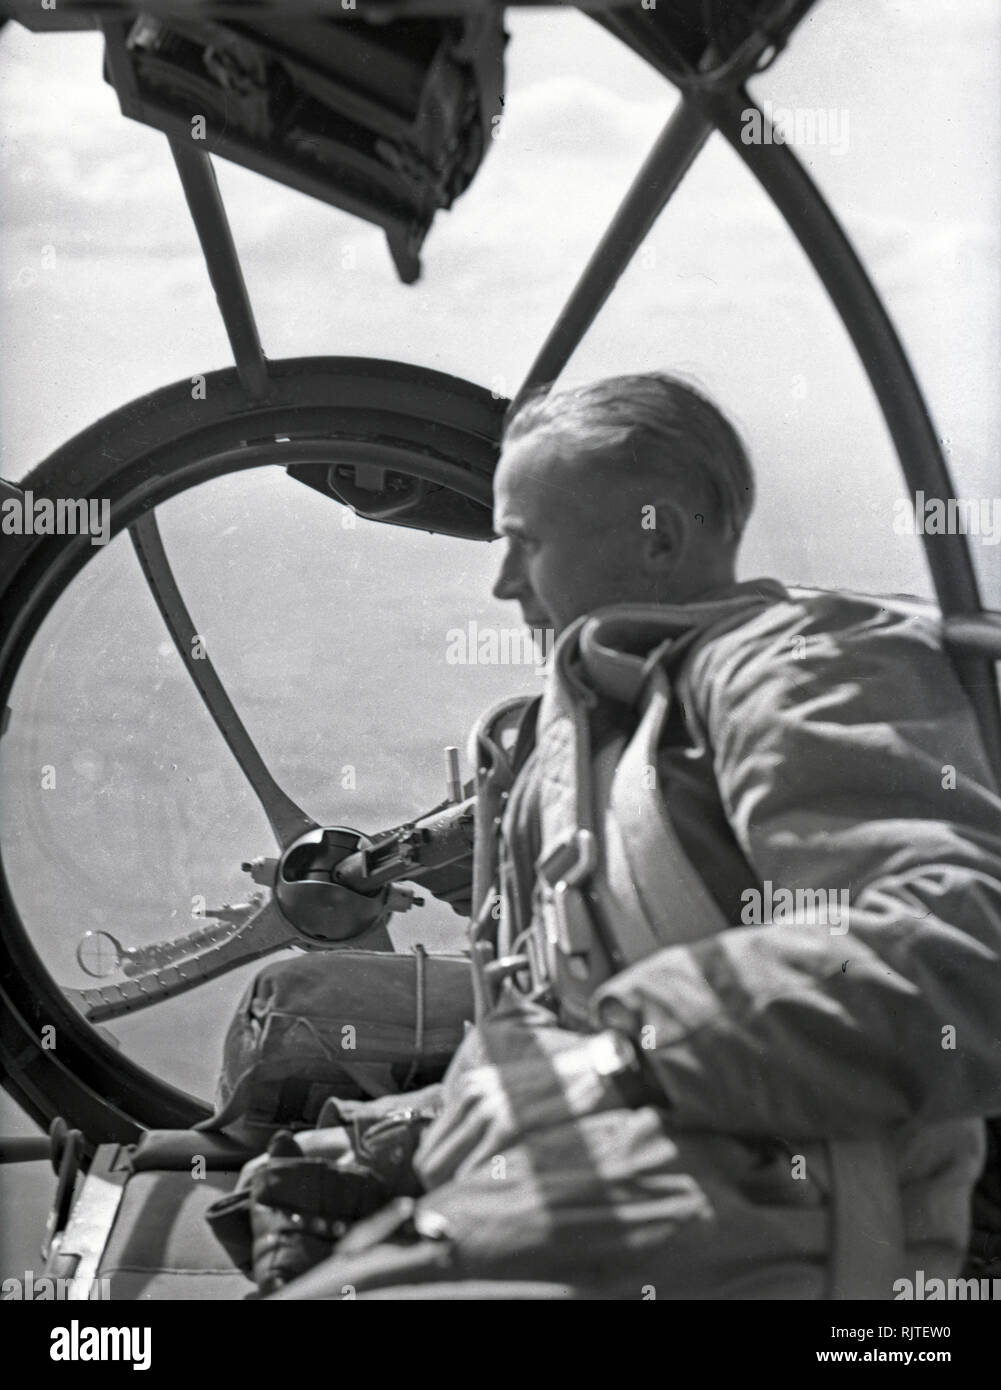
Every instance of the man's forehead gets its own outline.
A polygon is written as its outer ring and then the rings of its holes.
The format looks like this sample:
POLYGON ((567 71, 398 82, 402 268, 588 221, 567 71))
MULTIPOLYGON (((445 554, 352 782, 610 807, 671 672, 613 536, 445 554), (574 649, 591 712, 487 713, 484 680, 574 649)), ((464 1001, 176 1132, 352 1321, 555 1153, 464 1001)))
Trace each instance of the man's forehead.
POLYGON ((528 511, 558 507, 562 509, 610 505, 629 488, 612 454, 574 438, 572 433, 538 429, 502 447, 494 479, 494 522, 528 511))
POLYGON ((532 432, 502 447, 494 482, 508 495, 544 493, 548 490, 576 490, 582 486, 589 490, 608 487, 607 454, 570 434, 547 429, 532 432))
POLYGON ((532 508, 543 499, 560 465, 550 442, 535 434, 531 434, 502 447, 493 482, 495 524, 504 519, 511 519, 532 508))
POLYGON ((502 444, 498 470, 518 479, 523 475, 532 476, 565 467, 572 462, 574 455, 574 441, 550 429, 539 429, 517 438, 513 442, 502 444))

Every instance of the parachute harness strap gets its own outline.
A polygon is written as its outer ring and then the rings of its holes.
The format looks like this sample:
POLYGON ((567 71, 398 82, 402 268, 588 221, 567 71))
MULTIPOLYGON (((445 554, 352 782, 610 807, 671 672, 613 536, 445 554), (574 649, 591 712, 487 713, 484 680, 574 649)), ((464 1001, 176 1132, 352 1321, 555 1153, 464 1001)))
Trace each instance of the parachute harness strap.
POLYGON ((426 1033, 426 972, 427 950, 422 944, 418 943, 411 947, 415 958, 415 1016, 414 1055, 401 1089, 405 1091, 412 1088, 419 1072, 424 1050, 426 1033))

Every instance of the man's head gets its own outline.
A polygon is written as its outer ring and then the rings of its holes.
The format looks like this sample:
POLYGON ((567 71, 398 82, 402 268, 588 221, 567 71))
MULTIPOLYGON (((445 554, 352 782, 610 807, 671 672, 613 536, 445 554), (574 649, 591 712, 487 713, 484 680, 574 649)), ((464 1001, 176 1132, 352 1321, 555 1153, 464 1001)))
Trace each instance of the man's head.
POLYGON ((508 421, 494 483, 494 526, 507 545, 494 596, 519 602, 528 625, 563 630, 574 619, 604 605, 623 602, 685 603, 733 581, 737 547, 755 496, 750 462, 735 431, 715 406, 691 386, 666 374, 652 373, 606 379, 580 389, 532 396, 508 421))

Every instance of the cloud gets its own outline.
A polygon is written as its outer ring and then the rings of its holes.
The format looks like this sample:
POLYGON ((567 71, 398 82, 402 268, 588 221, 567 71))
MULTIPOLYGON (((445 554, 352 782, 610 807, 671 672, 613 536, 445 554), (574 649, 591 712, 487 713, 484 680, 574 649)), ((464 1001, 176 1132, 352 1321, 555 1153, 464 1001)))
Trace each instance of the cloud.
MULTIPOLYGON (((380 230, 222 160, 217 167, 267 352, 272 357, 337 351, 422 362, 510 393, 516 388, 672 108, 676 96, 634 57, 579 16, 512 15, 508 97, 501 130, 471 188, 436 221, 425 248, 423 281, 410 289, 397 284, 380 230)), ((5 425, 3 467, 23 467, 95 416, 158 384, 228 362, 228 349, 164 137, 120 117, 113 92, 100 78, 99 38, 30 36, 17 32, 0 46, 8 135, 0 149, 5 210, 0 269, 7 337, 14 349, 0 366, 5 425), (46 279, 38 260, 43 246, 55 247, 56 266, 46 279), (38 363, 45 363, 46 391, 38 389, 38 363)), ((988 39, 998 31, 982 5, 961 10, 946 24, 939 6, 899 8, 888 1, 862 14, 828 3, 815 10, 816 23, 755 86, 774 99, 849 106, 854 143, 841 161, 822 148, 803 152, 891 305, 951 448, 981 477, 1000 429, 992 378, 999 323, 996 197, 985 182, 984 161, 996 170, 997 148, 989 131, 975 149, 964 139, 993 95, 988 39), (941 107, 935 64, 944 52, 970 65, 969 93, 950 76, 951 106, 941 107)), ((775 458, 780 487, 796 488, 803 458, 817 459, 867 493, 875 460, 895 477, 882 426, 850 344, 790 233, 734 152, 715 136, 682 184, 568 370, 579 377, 658 365, 683 367, 710 385, 746 425, 763 458, 775 458), (807 384, 809 406, 796 406, 792 392, 799 377, 807 384)))

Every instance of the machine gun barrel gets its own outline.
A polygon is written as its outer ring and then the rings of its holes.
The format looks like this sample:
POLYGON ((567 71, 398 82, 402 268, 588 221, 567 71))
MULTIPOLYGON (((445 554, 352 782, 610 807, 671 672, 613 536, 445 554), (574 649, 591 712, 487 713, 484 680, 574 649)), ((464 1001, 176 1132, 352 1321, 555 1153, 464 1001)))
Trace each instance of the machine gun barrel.
POLYGON ((462 801, 449 803, 411 822, 382 833, 367 847, 351 853, 338 863, 332 874, 335 881, 359 893, 372 893, 388 883, 400 880, 420 881, 423 874, 464 858, 471 853, 474 837, 475 796, 462 801))

